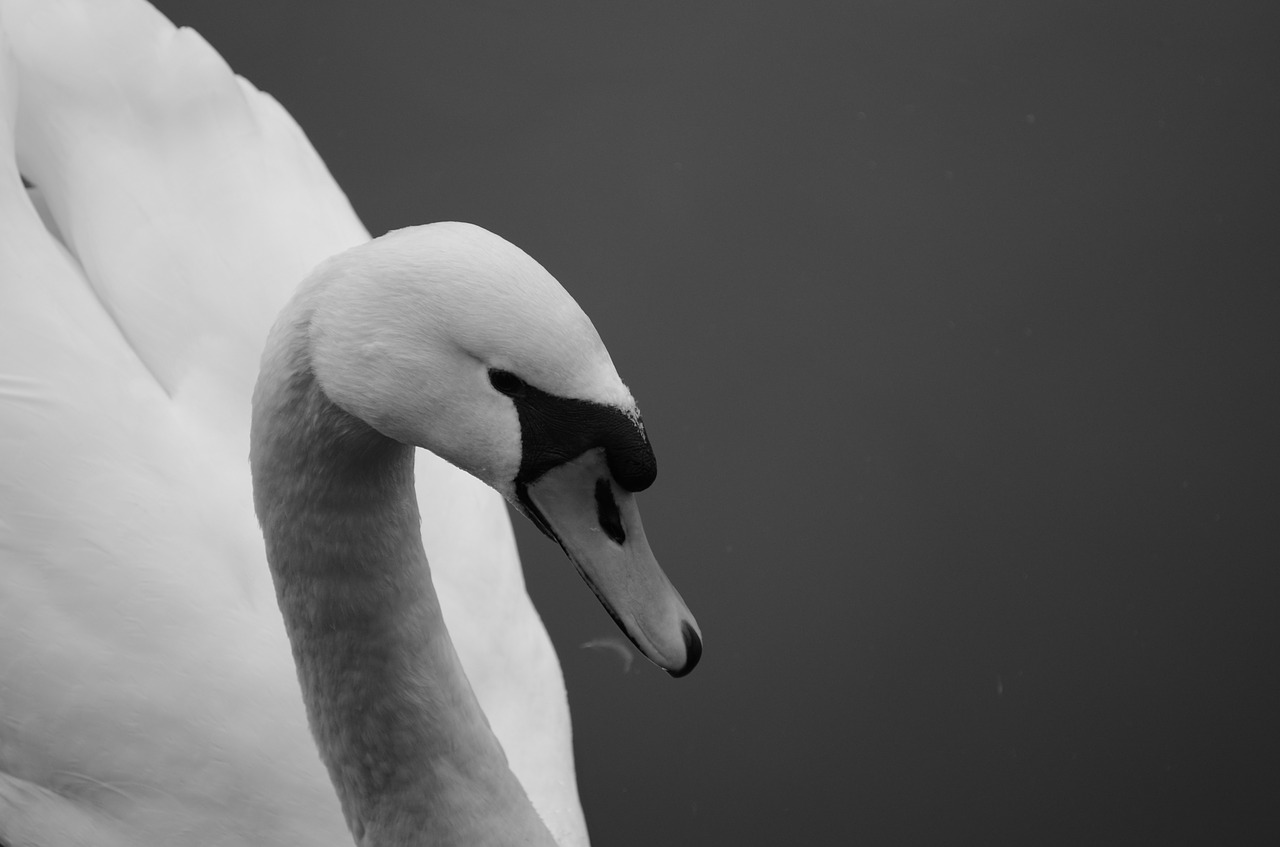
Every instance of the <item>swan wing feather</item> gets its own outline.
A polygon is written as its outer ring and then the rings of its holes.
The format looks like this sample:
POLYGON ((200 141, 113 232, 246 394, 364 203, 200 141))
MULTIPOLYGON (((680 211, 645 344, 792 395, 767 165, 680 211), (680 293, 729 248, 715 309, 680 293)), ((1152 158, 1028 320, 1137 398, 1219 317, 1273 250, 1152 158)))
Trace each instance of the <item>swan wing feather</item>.
MULTIPOLYGON (((5 476, 0 483, 0 554, 6 575, 0 668, 0 770, 125 817, 164 813, 194 819, 188 806, 205 796, 211 822, 229 807, 251 809, 248 785, 312 821, 318 844, 339 820, 319 764, 309 739, 250 504, 244 456, 250 391, 267 326, 298 280, 319 260, 368 236, 298 126, 275 101, 232 73, 203 39, 135 0, 84 2, 3 0, 0 19, 15 54, 4 68, 8 112, 0 253, 0 388, 5 476), (38 185, 62 244, 41 221, 11 163, 38 185), (182 802, 146 801, 167 792, 182 802)), ((567 706, 558 661, 525 591, 504 505, 490 489, 429 454, 420 454, 418 481, 423 513, 433 516, 423 534, 441 601, 463 663, 518 776, 562 844, 586 843, 573 775, 567 706)), ((238 824, 266 844, 273 825, 265 811, 245 813, 238 824)))

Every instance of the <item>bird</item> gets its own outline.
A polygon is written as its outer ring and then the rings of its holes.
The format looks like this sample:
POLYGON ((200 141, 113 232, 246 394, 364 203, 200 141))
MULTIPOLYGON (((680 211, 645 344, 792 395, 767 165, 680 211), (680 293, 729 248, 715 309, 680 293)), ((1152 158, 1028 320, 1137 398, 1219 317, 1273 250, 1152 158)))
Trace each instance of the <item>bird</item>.
MULTIPOLYGON (((400 230, 371 241, 306 137, 278 103, 232 73, 210 45, 138 0, 0 0, 0 566, 0 844, 267 844, 412 843, 402 827, 452 827, 465 833, 566 845, 588 842, 573 769, 568 709, 558 660, 524 588, 504 498, 560 543, 643 653, 678 674, 692 668, 702 650, 698 627, 648 553, 602 568, 600 551, 638 550, 643 539, 632 493, 652 480, 652 462, 639 414, 585 316, 539 264, 498 237, 461 223, 400 230), (400 551, 422 566, 407 579, 415 603, 396 643, 425 663, 349 664, 315 649, 314 617, 346 606, 298 604, 315 587, 294 567, 293 527, 308 514, 281 462, 280 433, 300 430, 267 413, 288 390, 292 318, 343 289, 334 276, 389 286, 424 261, 452 298, 391 315, 453 313, 448 336, 401 333, 402 348, 327 322, 326 337, 347 343, 306 353, 329 356, 312 400, 398 457, 398 492, 396 515, 424 515, 416 548, 400 526, 400 551), (440 411, 439 429, 406 428, 395 407, 380 407, 341 376, 383 374, 358 389, 395 386, 387 375, 441 347, 471 350, 465 376, 495 429, 463 426, 440 411), (485 773, 486 780, 438 781, 439 792, 413 793, 442 745, 485 773), (340 680, 370 679, 360 696, 387 721, 353 735, 340 680), (539 426, 541 410, 598 411, 566 432, 539 426), (351 738, 375 745, 412 737, 421 756, 379 758, 351 738), (519 330, 552 327, 578 351, 532 346, 519 330), (454 742, 425 730, 440 713, 467 728, 454 742), (415 709, 393 708, 396 692, 419 691, 437 681, 415 709), (414 651, 413 632, 437 647, 433 664, 414 651), (514 280, 533 285, 533 301, 503 287, 514 280), (480 302, 459 286, 464 279, 492 296, 480 302), (370 761, 383 770, 364 774, 350 762, 370 761), (391 371, 368 370, 378 350, 391 371), (271 324, 284 314, 262 359, 271 324)), ((425 397, 416 388, 464 376, 439 366, 405 384, 404 402, 425 397)), ((388 317, 386 301, 370 297, 324 313, 388 317)), ((391 658, 394 650, 371 636, 347 646, 391 658)), ((461 401, 444 409, 474 423, 478 407, 461 401)), ((365 624, 394 619, 366 608, 365 624)), ((355 533, 374 549, 387 539, 355 533)))
POLYGON ((657 467, 637 408, 593 326, 564 289, 530 256, 484 229, 458 222, 396 230, 324 263, 303 283, 270 334, 254 399, 250 454, 257 511, 312 726, 358 844, 553 844, 536 836, 540 823, 487 726, 444 628, 421 540, 413 481, 413 446, 428 448, 492 486, 558 542, 627 635, 648 658, 678 677, 689 672, 701 656, 701 636, 689 610, 657 564, 646 539, 633 494, 652 483, 657 467))

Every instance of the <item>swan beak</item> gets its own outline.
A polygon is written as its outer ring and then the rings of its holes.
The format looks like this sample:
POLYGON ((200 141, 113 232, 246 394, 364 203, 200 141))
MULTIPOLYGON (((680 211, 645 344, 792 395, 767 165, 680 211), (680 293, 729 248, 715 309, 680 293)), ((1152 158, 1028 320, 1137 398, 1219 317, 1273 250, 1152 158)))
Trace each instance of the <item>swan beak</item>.
POLYGON ((641 653, 676 678, 691 672, 702 656, 701 631, 689 610, 656 561, 645 535, 635 496, 617 485, 608 468, 604 449, 594 449, 549 470, 527 487, 520 497, 535 522, 557 540, 607 610, 641 653))

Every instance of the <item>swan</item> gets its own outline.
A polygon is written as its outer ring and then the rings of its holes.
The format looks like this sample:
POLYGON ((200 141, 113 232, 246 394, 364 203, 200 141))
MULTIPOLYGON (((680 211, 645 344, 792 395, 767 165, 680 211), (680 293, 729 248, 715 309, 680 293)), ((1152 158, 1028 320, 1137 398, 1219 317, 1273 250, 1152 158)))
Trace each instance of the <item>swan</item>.
MULTIPOLYGON (((466 349, 494 366, 475 403, 447 407, 487 425, 406 428, 394 403, 380 410, 349 383, 365 359, 327 359, 333 410, 399 444, 425 443, 445 456, 416 452, 416 507, 426 516, 417 548, 400 533, 397 562, 429 560, 431 572, 403 570, 420 616, 378 618, 406 625, 354 646, 424 662, 385 670, 364 693, 396 720, 381 726, 426 752, 450 746, 484 776, 421 802, 431 757, 383 758, 400 782, 385 785, 349 766, 378 734, 344 735, 342 668, 324 663, 291 586, 308 585, 287 542, 306 502, 260 493, 288 489, 271 434, 283 431, 256 412, 254 448, 261 527, 255 512, 246 462, 251 392, 263 361, 261 387, 283 372, 280 356, 259 359, 273 318, 332 300, 344 285, 318 271, 292 301, 289 290, 313 268, 383 268, 394 276, 425 258, 413 250, 383 251, 409 236, 402 232, 365 245, 368 237, 306 139, 279 105, 233 75, 196 33, 175 28, 143 2, 1 0, 0 28, 0 462, 0 844, 350 844, 347 825, 382 844, 393 824, 430 811, 431 825, 526 829, 530 842, 587 843, 574 780, 567 708, 558 663, 524 589, 502 498, 508 495, 590 573, 601 531, 641 539, 626 483, 643 451, 584 449, 572 457, 550 436, 532 442, 541 460, 508 479, 518 436, 537 430, 534 397, 559 408, 608 407, 638 427, 639 416, 581 313, 535 262, 494 237, 461 225, 438 225, 411 238, 452 269, 454 299, 428 308, 455 310, 431 342, 394 361, 439 366, 434 375, 463 379, 442 351, 466 349), (553 326, 591 356, 514 345, 497 327, 553 326), (467 301, 460 280, 487 280, 496 302, 467 301), (23 188, 15 161, 43 194, 45 222, 23 188), (601 525, 603 460, 617 512, 601 525), (536 279, 528 300, 500 282, 536 279), (601 473, 587 492, 568 483, 601 473), (279 553, 268 569, 263 534, 279 553), (468 817, 467 803, 496 803, 468 817), (293 615, 287 638, 280 609, 293 615)), ((700 646, 696 625, 645 554, 636 571, 594 565, 600 593, 643 650, 674 670, 690 668, 700 646)), ((355 335, 334 323, 328 336, 361 348, 355 335)), ((297 338, 274 334, 277 353, 297 338)), ((260 388, 260 409, 280 396, 260 388)))
POLYGON ((429 448, 504 494, 561 545, 640 652, 676 676, 686 674, 700 658, 701 638, 691 614, 652 557, 633 496, 652 482, 656 468, 638 411, 590 322, 560 285, 528 255, 477 226, 447 223, 395 231, 321 265, 287 307, 269 338, 254 402, 251 457, 257 511, 312 726, 358 844, 517 843, 539 831, 539 821, 487 727, 444 628, 422 547, 413 481, 413 445, 429 448))

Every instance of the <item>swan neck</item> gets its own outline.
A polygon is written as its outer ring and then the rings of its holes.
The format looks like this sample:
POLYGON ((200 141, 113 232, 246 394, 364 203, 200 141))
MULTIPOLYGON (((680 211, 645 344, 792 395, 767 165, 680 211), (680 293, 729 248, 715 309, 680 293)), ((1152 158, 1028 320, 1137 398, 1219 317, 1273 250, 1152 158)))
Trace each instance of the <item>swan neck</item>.
POLYGON ((412 447, 387 438, 330 402, 311 373, 305 348, 305 332, 300 324, 285 342, 283 355, 268 358, 255 395, 251 458, 257 507, 278 599, 294 655, 310 725, 356 841, 359 845, 554 843, 506 762, 467 680, 444 623, 422 544, 414 484, 412 447), (494 830, 511 833, 510 841, 494 838, 494 830))

